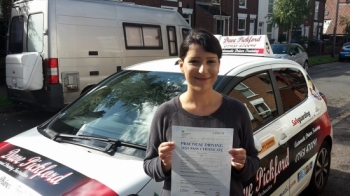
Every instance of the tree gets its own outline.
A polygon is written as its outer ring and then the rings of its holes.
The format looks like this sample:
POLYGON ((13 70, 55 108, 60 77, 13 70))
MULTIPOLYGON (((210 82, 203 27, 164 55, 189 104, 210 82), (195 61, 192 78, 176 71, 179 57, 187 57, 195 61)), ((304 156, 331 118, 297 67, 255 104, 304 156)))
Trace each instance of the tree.
POLYGON ((291 40, 291 31, 292 31, 294 27, 299 27, 307 16, 311 14, 311 10, 307 0, 276 0, 274 4, 273 11, 273 13, 267 16, 272 25, 276 25, 282 28, 283 29, 288 30, 288 36, 287 40, 289 44, 291 40))

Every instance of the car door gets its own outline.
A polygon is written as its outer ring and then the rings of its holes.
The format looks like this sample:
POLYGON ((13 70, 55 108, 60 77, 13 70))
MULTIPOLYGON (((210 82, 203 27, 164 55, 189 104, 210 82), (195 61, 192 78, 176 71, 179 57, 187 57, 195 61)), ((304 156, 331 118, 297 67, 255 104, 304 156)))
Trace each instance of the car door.
POLYGON ((285 122, 291 131, 290 140, 290 187, 289 185, 290 195, 298 195, 304 189, 305 189, 312 175, 312 169, 315 163, 318 146, 321 139, 317 131, 320 130, 319 115, 325 112, 321 96, 309 96, 308 82, 307 75, 302 70, 302 68, 291 67, 287 64, 275 64, 273 71, 278 89, 283 110, 283 115, 286 120, 285 122))
POLYGON ((294 61, 301 65, 302 65, 301 60, 302 56, 301 52, 300 52, 298 47, 296 47, 298 46, 293 44, 292 47, 292 51, 296 52, 295 53, 294 57, 294 61))
POLYGON ((289 47, 288 51, 289 59, 290 60, 297 62, 297 58, 295 54, 295 49, 296 49, 294 45, 292 44, 290 44, 289 47))
POLYGON ((296 46, 298 47, 300 54, 300 65, 302 65, 302 67, 307 60, 308 60, 308 56, 306 52, 302 46, 300 45, 296 46))
POLYGON ((226 87, 225 92, 228 96, 236 99, 242 102, 247 108, 252 124, 255 139, 257 143, 262 145, 262 149, 259 153, 259 157, 261 161, 257 174, 248 182, 244 182, 244 195, 289 195, 289 188, 290 152, 289 148, 290 142, 290 125, 284 117, 280 115, 272 80, 273 78, 270 65, 265 65, 242 72, 237 74, 233 72, 228 75, 236 76, 226 87))

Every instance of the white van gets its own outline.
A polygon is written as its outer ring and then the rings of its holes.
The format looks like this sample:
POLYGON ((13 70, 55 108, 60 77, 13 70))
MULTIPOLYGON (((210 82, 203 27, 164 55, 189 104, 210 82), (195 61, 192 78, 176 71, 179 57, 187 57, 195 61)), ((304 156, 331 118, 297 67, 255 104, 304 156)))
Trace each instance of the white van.
POLYGON ((88 89, 113 73, 129 65, 144 61, 178 56, 178 49, 183 38, 190 29, 189 25, 178 12, 161 8, 142 6, 123 2, 91 0, 25 0, 23 1, 14 1, 11 13, 12 18, 9 29, 8 54, 6 58, 6 82, 9 89, 9 97, 12 101, 26 103, 50 109, 58 109, 71 102, 88 89))

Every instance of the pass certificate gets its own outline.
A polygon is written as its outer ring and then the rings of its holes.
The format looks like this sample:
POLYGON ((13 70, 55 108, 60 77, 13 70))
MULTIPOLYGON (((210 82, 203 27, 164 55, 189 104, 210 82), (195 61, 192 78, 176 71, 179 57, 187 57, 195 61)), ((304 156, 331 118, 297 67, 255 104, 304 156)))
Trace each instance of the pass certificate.
POLYGON ((195 127, 173 126, 172 129, 172 140, 175 144, 175 148, 172 155, 171 191, 171 196, 191 196, 195 195, 218 196, 226 196, 230 194, 231 168, 231 155, 227 152, 232 148, 233 134, 233 128, 211 128, 195 127))

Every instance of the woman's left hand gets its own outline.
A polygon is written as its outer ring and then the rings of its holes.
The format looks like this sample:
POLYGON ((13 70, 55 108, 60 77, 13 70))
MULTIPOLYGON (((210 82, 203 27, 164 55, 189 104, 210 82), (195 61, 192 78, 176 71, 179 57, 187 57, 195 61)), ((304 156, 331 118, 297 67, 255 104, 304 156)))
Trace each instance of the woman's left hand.
POLYGON ((231 163, 234 168, 239 171, 241 171, 244 167, 246 160, 246 153, 245 149, 241 148, 231 148, 233 149, 229 150, 229 154, 230 154, 232 158, 231 159, 231 163))

